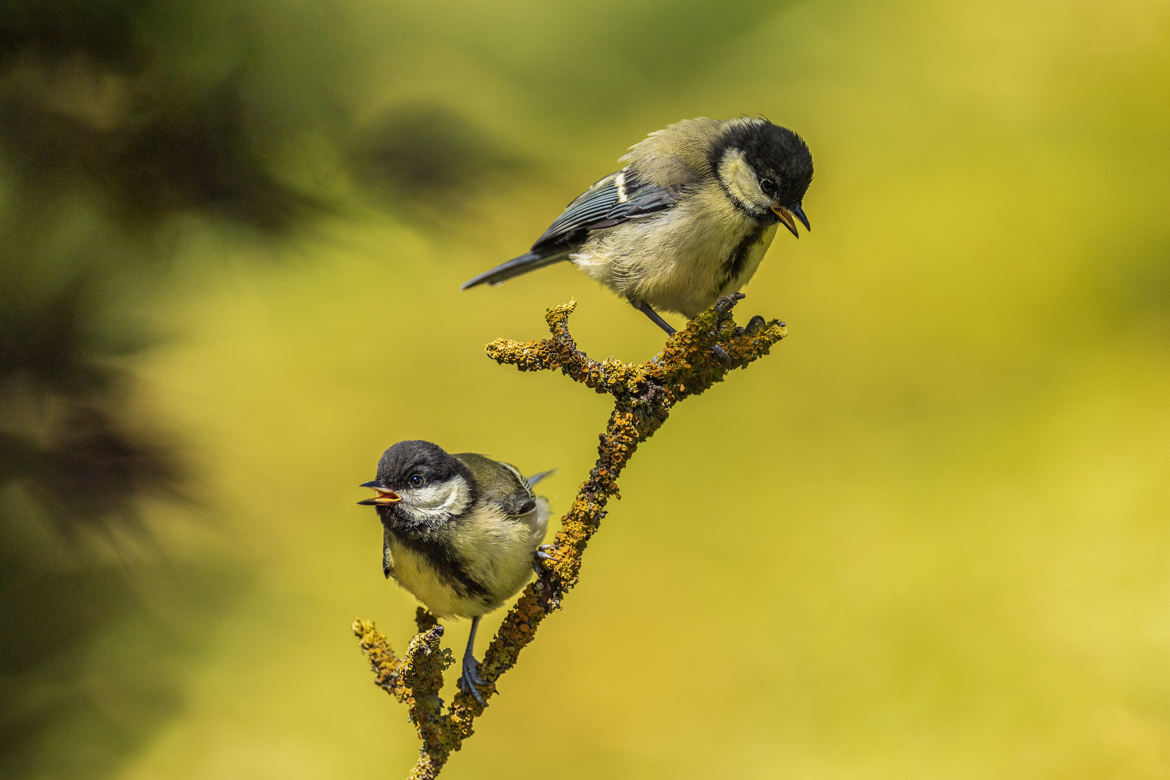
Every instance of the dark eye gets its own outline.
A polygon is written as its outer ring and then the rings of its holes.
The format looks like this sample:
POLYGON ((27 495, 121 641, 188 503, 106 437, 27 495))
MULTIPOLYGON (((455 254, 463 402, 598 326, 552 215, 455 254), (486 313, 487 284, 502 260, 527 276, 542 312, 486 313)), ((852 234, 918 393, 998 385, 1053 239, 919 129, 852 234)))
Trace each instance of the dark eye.
POLYGON ((422 488, 426 483, 425 478, 419 474, 414 474, 409 477, 408 482, 412 488, 422 488))
POLYGON ((768 178, 761 178, 759 181, 759 186, 761 190, 767 197, 771 198, 776 195, 777 189, 775 182, 768 178))

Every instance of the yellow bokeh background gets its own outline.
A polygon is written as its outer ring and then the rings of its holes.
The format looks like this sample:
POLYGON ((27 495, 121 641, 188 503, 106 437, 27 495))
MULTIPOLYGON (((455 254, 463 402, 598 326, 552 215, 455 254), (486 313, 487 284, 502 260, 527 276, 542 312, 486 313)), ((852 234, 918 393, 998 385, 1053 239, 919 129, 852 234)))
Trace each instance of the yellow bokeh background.
MULTIPOLYGON (((191 224, 173 237, 178 261, 139 315, 169 337, 134 362, 135 396, 182 444, 198 500, 148 505, 150 548, 112 551, 145 609, 182 637, 162 643, 130 616, 78 657, 91 698, 134 731, 133 695, 104 687, 103 669, 141 665, 143 697, 161 675, 177 701, 111 772, 120 778, 405 777, 418 748, 403 708, 377 688, 348 628, 355 617, 370 618, 401 649, 412 635, 414 600, 380 574, 380 529, 372 511, 355 506, 383 448, 410 437, 505 458, 529 472, 558 468, 541 488, 563 512, 592 463, 607 401, 553 374, 521 374, 487 360, 482 346, 495 337, 539 338, 544 308, 575 298, 574 333, 590 356, 648 360, 663 337, 638 313, 565 263, 486 290, 459 291, 461 281, 523 251, 581 188, 614 168, 618 155, 647 132, 688 116, 762 115, 802 133, 813 152, 817 173, 804 204, 814 229, 798 241, 779 235, 736 312, 785 319, 790 334, 767 358, 676 409, 664 428, 640 448, 586 557, 581 582, 525 652, 443 777, 1156 778, 1170 776, 1170 13, 1166 2, 1064 3, 1023 0, 974 3, 660 5, 649 3, 439 5, 341 1, 325 12, 267 10, 272 44, 257 68, 351 81, 342 98, 378 111, 424 99, 471 119, 491 142, 525 160, 458 202, 419 219, 363 202, 340 173, 320 186, 351 201, 299 239, 274 247, 191 224), (337 71, 307 72, 304 58, 328 60, 337 71)), ((81 714, 38 748, 36 777, 85 771, 88 719, 81 714)), ((453 623, 446 642, 459 653, 467 623, 453 623)), ((484 619, 480 653, 503 613, 484 619)), ((304 160, 313 177, 331 166, 304 160)))

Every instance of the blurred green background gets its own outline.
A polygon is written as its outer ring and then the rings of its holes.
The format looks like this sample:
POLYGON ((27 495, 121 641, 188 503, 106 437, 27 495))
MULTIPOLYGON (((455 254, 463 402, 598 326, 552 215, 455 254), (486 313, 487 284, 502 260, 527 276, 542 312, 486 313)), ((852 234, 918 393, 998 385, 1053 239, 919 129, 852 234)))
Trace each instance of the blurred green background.
MULTIPOLYGON (((576 298, 575 335, 592 356, 647 360, 663 341, 644 317, 566 265, 463 294, 459 282, 524 250, 571 198, 647 132, 688 116, 764 115, 805 135, 818 168, 805 205, 815 230, 797 242, 780 234, 738 312, 786 319, 791 334, 769 358, 683 406, 635 458, 565 610, 545 625, 444 777, 1162 778, 1170 775, 1170 68, 1170 6, 1163 2, 636 3, 210 2, 11 0, 0 13, 0 701, 0 776, 26 778, 404 777, 417 751, 403 708, 376 688, 348 626, 369 617, 401 648, 412 634, 414 600, 380 575, 380 530, 359 489, 386 445, 413 436, 506 458, 528 471, 558 467, 545 492, 563 512, 591 464, 608 404, 555 375, 521 375, 482 356, 492 337, 539 338, 545 307, 576 298)), ((466 623, 448 633, 460 649, 466 623)))

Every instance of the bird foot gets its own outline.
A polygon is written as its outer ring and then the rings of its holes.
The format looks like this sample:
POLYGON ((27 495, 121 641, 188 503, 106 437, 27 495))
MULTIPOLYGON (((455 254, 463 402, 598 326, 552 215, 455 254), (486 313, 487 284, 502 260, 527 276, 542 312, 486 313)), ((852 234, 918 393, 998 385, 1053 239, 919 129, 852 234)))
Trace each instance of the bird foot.
POLYGON ((480 675, 479 670, 480 664, 472 653, 465 653, 462 662, 462 674, 457 683, 460 690, 471 695, 481 706, 486 706, 486 702, 478 688, 488 685, 480 675))
MULTIPOLYGON (((742 292, 736 292, 735 293, 720 297, 716 302, 714 306, 715 311, 719 314, 721 319, 728 316, 732 308, 736 305, 738 301, 746 297, 742 292)), ((730 366, 732 361, 730 355, 722 345, 716 343, 711 347, 711 351, 720 361, 725 366, 730 366)))
POLYGON ((555 549, 555 545, 549 544, 543 544, 538 547, 534 553, 533 564, 533 569, 538 576, 542 576, 545 572, 545 568, 541 565, 541 561, 548 560, 555 561, 559 558, 550 551, 555 549))
POLYGON ((759 331, 767 325, 766 319, 759 315, 754 315, 749 321, 746 326, 736 328, 736 335, 751 335, 759 331))
POLYGON ((722 315, 728 314, 738 301, 743 299, 747 296, 741 292, 737 292, 732 294, 720 297, 716 302, 714 307, 717 312, 722 315))

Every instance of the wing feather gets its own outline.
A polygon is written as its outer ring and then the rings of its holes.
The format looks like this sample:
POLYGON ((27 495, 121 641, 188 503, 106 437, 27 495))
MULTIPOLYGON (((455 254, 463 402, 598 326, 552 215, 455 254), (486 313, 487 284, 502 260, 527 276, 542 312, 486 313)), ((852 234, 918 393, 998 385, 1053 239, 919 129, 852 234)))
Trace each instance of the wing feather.
POLYGON ((542 253, 559 245, 581 243, 585 231, 611 227, 629 220, 639 218, 672 206, 677 200, 678 192, 653 186, 645 182, 628 167, 620 171, 612 173, 597 182, 574 200, 535 243, 531 250, 536 253, 542 253))
POLYGON ((480 491, 480 498, 498 505, 507 514, 513 516, 525 515, 536 508, 536 497, 528 482, 514 466, 474 453, 458 453, 453 456, 466 466, 474 478, 480 491))

